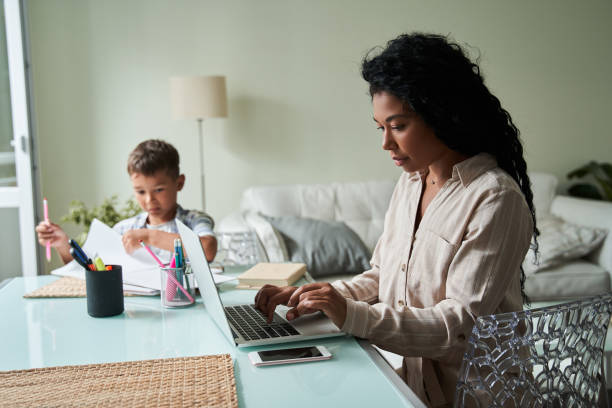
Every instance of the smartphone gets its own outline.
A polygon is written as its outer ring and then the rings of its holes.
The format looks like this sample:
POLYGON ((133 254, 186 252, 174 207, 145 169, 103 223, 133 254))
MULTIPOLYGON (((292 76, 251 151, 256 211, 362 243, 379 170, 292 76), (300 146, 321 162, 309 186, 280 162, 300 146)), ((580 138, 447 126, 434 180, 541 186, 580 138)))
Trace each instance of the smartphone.
POLYGON ((258 366, 262 366, 280 364, 285 364, 321 360, 330 359, 332 356, 326 347, 322 346, 314 346, 310 347, 279 349, 262 351, 249 353, 248 356, 253 365, 258 366))

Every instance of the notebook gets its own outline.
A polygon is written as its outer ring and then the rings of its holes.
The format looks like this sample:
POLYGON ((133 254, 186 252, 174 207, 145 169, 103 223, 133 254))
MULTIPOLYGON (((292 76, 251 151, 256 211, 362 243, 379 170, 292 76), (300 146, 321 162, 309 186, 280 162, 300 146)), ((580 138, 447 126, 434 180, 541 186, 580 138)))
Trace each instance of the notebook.
POLYGON ((259 289, 266 284, 278 286, 287 286, 292 284, 302 277, 306 271, 306 265, 303 263, 259 263, 238 276, 239 283, 235 288, 242 289, 259 289))

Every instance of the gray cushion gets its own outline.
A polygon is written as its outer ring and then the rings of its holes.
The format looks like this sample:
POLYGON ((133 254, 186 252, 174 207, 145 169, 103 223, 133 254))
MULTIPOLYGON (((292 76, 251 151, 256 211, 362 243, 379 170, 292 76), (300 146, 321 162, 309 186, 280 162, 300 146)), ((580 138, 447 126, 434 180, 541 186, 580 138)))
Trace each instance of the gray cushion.
POLYGON ((264 216, 281 235, 284 241, 291 262, 302 262, 306 264, 310 273, 314 278, 337 274, 358 274, 369 268, 370 253, 357 234, 342 222, 332 221, 326 221, 290 216, 276 217, 264 216))
POLYGON ((561 218, 553 215, 549 215, 544 217, 538 218, 537 225, 541 235, 538 237, 539 251, 538 263, 534 262, 536 258, 532 249, 529 250, 523 264, 524 271, 528 275, 566 263, 566 262, 578 259, 590 253, 596 248, 601 245, 607 234, 607 230, 588 227, 567 222, 561 218))
POLYGON ((525 291, 531 301, 568 300, 598 294, 610 290, 610 277, 608 272, 599 266, 590 262, 581 259, 543 270, 531 275, 528 275, 525 284, 525 291))

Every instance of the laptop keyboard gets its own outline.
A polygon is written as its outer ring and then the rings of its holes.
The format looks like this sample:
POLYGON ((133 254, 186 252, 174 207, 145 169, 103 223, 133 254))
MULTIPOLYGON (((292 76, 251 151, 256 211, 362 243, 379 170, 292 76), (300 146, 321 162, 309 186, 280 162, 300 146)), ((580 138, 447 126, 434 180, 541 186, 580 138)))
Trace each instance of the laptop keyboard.
POLYGON ((269 324, 266 321, 266 316, 252 305, 240 305, 236 306, 225 306, 225 312, 229 321, 245 340, 255 340, 291 336, 300 334, 294 328, 283 320, 275 313, 273 321, 269 324))

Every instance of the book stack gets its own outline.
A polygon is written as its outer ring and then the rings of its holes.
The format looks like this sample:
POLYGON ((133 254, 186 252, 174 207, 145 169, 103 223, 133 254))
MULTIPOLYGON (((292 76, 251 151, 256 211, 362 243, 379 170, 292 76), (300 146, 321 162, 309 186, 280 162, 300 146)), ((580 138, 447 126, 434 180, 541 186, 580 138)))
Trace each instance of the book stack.
POLYGON ((258 289, 267 284, 278 286, 284 286, 291 285, 303 276, 306 271, 306 265, 303 263, 259 263, 238 276, 238 284, 235 288, 242 289, 258 289))

